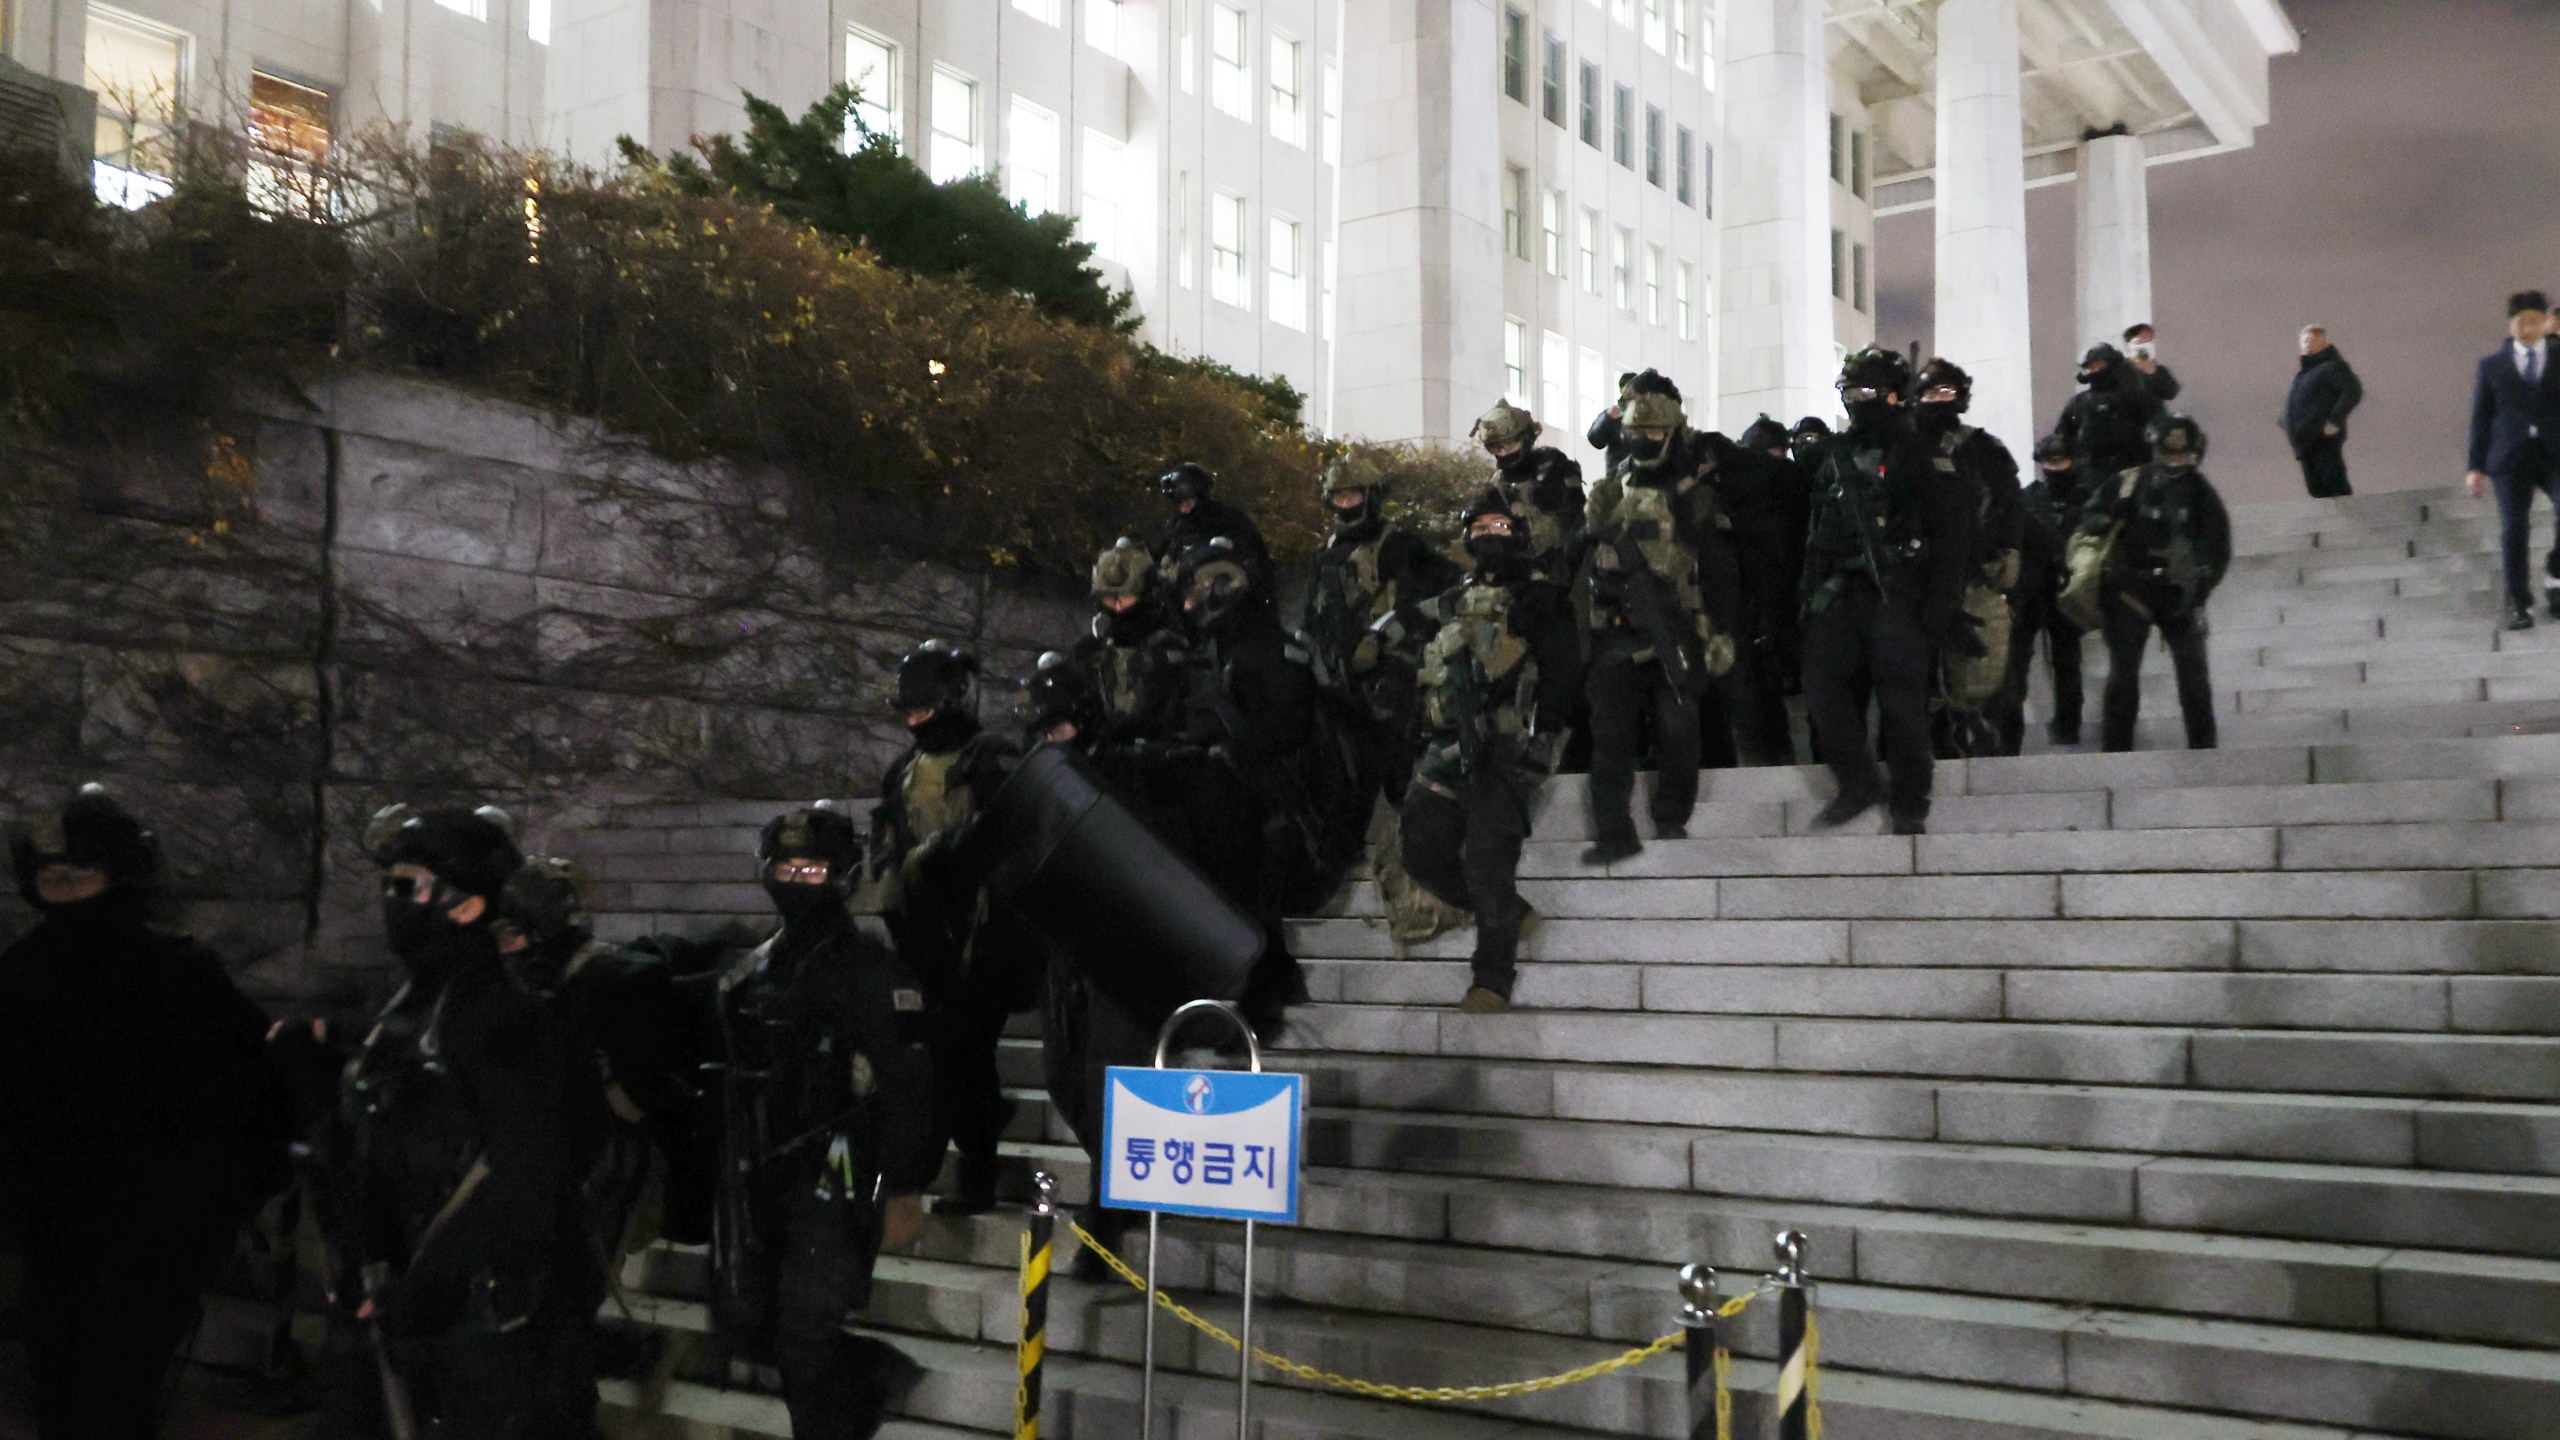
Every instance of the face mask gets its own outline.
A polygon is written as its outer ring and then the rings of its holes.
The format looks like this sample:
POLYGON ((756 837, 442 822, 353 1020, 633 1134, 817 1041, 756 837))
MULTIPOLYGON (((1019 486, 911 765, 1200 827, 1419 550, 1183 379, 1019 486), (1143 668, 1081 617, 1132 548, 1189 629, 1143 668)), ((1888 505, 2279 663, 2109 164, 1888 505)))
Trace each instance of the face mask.
POLYGON ((2082 384, 2093 390, 2103 391, 2115 388, 2117 381, 2117 368, 2111 365, 2100 369, 2084 369, 2078 372, 2077 377, 2082 384))
POLYGON ((826 917, 830 911, 842 912, 843 897, 834 884, 813 884, 784 882, 768 876, 763 883, 763 889, 787 925, 806 925, 826 917))
POLYGON ((1488 534, 1470 537, 1466 542, 1467 553, 1475 560, 1479 569, 1492 578, 1501 579, 1517 571, 1527 560, 1525 539, 1517 534, 1505 535, 1488 534))
POLYGON ((1108 643, 1131 644, 1152 632, 1156 627, 1152 605, 1142 599, 1138 604, 1117 612, 1106 609, 1097 609, 1093 628, 1095 635, 1108 643))
POLYGON ((1330 506, 1333 527, 1338 533, 1354 530, 1370 521, 1374 512, 1374 502, 1364 499, 1359 505, 1347 507, 1330 506))
POLYGON ((923 723, 909 727, 911 736, 920 749, 938 753, 958 748, 976 732, 974 718, 964 712, 938 710, 923 723))
POLYGON ((1665 457, 1668 449, 1668 440, 1631 440, 1627 451, 1630 462, 1638 468, 1649 469, 1659 466, 1665 457))
POLYGON ((1921 427, 1933 433, 1940 433, 1957 423, 1960 413, 1959 404, 1954 402, 1940 403, 1924 403, 1914 408, 1921 427))
POLYGON ((1862 430, 1880 429, 1891 424, 1898 408, 1889 400, 1874 399, 1850 403, 1847 407, 1851 428, 1862 430))
POLYGON ((1510 454, 1496 457, 1497 469, 1506 474, 1516 474, 1531 467, 1533 456, 1532 448, 1524 444, 1516 451, 1510 454))
POLYGON ((2194 469, 2198 463, 2199 457, 2191 454, 2162 454, 2155 457, 2156 461, 2164 470, 2181 473, 2194 469))

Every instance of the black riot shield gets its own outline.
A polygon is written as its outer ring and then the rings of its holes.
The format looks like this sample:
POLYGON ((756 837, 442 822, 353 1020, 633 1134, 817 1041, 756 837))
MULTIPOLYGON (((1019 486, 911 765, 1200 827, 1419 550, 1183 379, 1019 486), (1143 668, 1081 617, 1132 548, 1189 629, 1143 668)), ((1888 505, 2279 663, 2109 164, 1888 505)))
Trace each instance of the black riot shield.
POLYGON ((989 893, 1060 949, 1115 999, 1141 1013, 1163 1013, 1190 999, 1238 1000, 1266 942, 1259 926, 1116 797, 1087 759, 1069 747, 1045 743, 1028 754, 984 808, 973 843, 985 846, 989 893))

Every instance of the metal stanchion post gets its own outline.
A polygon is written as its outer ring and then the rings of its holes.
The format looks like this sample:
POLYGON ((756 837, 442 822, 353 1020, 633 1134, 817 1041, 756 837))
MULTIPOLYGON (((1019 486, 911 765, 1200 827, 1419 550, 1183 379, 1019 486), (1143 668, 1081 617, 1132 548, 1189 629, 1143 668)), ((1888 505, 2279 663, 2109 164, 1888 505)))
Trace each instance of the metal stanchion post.
MULTIPOLYGON (((1160 1213, 1150 1209, 1148 1225, 1149 1244, 1146 1271, 1144 1347, 1143 1351, 1141 1440, 1151 1440, 1154 1415, 1153 1400, 1155 1365, 1155 1312, 1158 1307, 1157 1266, 1160 1236, 1160 1213)), ((1255 1227, 1251 1220, 1245 1220, 1242 1270, 1243 1304, 1239 1338, 1238 1440, 1248 1440, 1253 1359, 1252 1309, 1255 1227)), ((1169 1015, 1161 1027, 1153 1059, 1154 1069, 1164 1069, 1173 1038, 1188 1016, 1211 1012, 1226 1017, 1244 1038, 1250 1072, 1259 1073, 1263 1069, 1259 1041, 1237 1006, 1227 1002, 1202 999, 1186 1002, 1169 1015)))
POLYGON ((1679 1317, 1684 1332, 1690 1440, 1723 1440, 1718 1434, 1715 1352, 1717 1348, 1717 1276, 1711 1267, 1690 1263, 1679 1272, 1679 1289, 1684 1304, 1679 1317))
POLYGON ((1810 1400, 1807 1381, 1809 1366, 1807 1343, 1807 1287, 1804 1275, 1805 1235, 1792 1230, 1779 1233, 1775 1243, 1779 1266, 1776 1282, 1780 1288, 1780 1371, 1777 1383, 1780 1440, 1808 1440, 1810 1400))
POLYGON ((1017 1352, 1018 1368, 1016 1440, 1039 1440, 1045 1337, 1056 1215, 1057 1180, 1044 1170, 1033 1176, 1034 1195, 1022 1244, 1020 1335, 1017 1352))

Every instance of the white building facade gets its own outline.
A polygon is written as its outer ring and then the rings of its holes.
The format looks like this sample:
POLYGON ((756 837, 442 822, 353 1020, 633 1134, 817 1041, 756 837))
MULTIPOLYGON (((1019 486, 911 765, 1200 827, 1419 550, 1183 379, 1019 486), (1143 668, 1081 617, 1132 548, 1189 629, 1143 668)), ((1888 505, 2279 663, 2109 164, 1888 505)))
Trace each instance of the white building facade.
POLYGON ((940 178, 990 171, 1027 208, 1075 214, 1112 280, 1130 287, 1150 342, 1296 384, 1322 430, 1375 439, 1460 441, 1481 411, 1505 395, 1570 434, 1614 398, 1620 372, 1657 367, 1682 384, 1693 421, 1736 431, 1756 416, 1832 415, 1837 357, 1874 337, 1875 216, 1932 207, 1937 216, 1938 348, 1977 376, 1977 419, 2021 452, 2030 441, 2024 191, 2079 179, 2078 326, 2093 340, 2149 316, 2147 167, 2247 146, 2266 119, 2268 62, 2297 43, 2278 0, 120 0, 0 0, 0 56, 98 96, 93 145, 101 191, 138 204, 155 192, 154 146, 174 109, 236 119, 288 164, 373 121, 467 129, 606 162, 625 134, 663 152, 743 125, 746 92, 797 113, 841 81, 862 87, 862 117, 940 178))

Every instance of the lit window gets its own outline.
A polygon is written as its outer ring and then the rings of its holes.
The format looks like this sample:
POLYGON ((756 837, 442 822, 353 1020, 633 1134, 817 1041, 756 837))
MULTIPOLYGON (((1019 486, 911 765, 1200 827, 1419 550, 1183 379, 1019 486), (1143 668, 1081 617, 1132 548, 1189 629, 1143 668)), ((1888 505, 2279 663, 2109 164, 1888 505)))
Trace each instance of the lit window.
POLYGON ((1611 0, 1610 10, 1613 20, 1620 25, 1632 26, 1635 22, 1635 16, 1633 0, 1611 0))
POLYGON ((1664 143, 1665 115, 1659 107, 1648 105, 1645 109, 1644 142, 1644 174, 1648 183, 1658 188, 1665 184, 1664 143))
POLYGON ((84 85, 96 95, 93 183, 100 201, 136 209, 170 193, 174 162, 172 128, 182 97, 187 36, 139 18, 92 9, 87 16, 84 85))
POLYGON ((1193 241, 1194 202, 1192 196, 1192 179, 1190 171, 1178 171, 1175 177, 1173 222, 1176 282, 1181 289, 1192 289, 1195 284, 1195 251, 1193 241))
POLYGON ((1322 157, 1325 163, 1338 165, 1340 160, 1341 116, 1342 112, 1341 75, 1338 65, 1328 62, 1321 69, 1322 157))
POLYGON ((1630 227, 1614 227, 1612 234, 1611 260, 1612 301, 1619 310, 1632 310, 1634 306, 1634 287, 1633 264, 1634 237, 1630 227))
POLYGON ((849 147, 860 144, 864 134, 897 140, 900 130, 898 121, 897 50, 889 41, 861 29, 847 30, 845 80, 858 93, 850 115, 856 123, 846 136, 849 147))
POLYGON ((1676 199, 1683 205, 1695 205, 1695 136, 1688 126, 1678 126, 1675 132, 1674 163, 1676 199))
POLYGON ((1701 7, 1696 19, 1698 66, 1703 83, 1712 91, 1716 80, 1716 63, 1714 43, 1714 12, 1711 4, 1701 7))
POLYGON ((1180 91, 1185 94, 1196 93, 1196 11, 1198 0, 1176 0, 1175 15, 1177 66, 1180 91))
POLYGON ((1643 0, 1643 7, 1641 31, 1644 44, 1658 53, 1666 50, 1667 36, 1667 18, 1665 12, 1666 0, 1643 0))
POLYGON ((1082 131, 1081 186, 1078 226, 1081 237, 1094 245, 1097 257, 1127 263, 1129 258, 1122 229, 1121 197, 1125 182, 1123 174, 1124 148, 1121 143, 1093 129, 1082 131))
POLYGON ((1579 350, 1577 361, 1577 388, 1579 395, 1578 415, 1595 415, 1615 403, 1615 390, 1606 387, 1607 376, 1604 358, 1596 349, 1585 347, 1579 350))
POLYGON ((529 0, 527 8, 527 36, 533 43, 546 45, 550 44, 552 13, 551 0, 529 0))
POLYGON ((1306 327, 1306 293, 1300 224, 1294 221, 1276 217, 1270 220, 1267 301, 1272 320, 1288 329, 1303 331, 1306 327))
POLYGON ((1527 58, 1526 53, 1528 16, 1518 8, 1505 8, 1503 19, 1503 42, 1501 62, 1501 81, 1503 92, 1508 98, 1525 103, 1527 96, 1527 58))
POLYGON ((1304 47, 1296 41, 1274 36, 1270 41, 1268 125, 1273 136, 1291 145, 1304 145, 1304 47))
POLYGON ((1598 248, 1601 219, 1599 210, 1585 206, 1581 213, 1578 240, 1578 256, 1581 288, 1587 293, 1598 294, 1600 287, 1598 248))
POLYGON ((1694 57, 1692 45, 1694 0, 1669 0, 1669 19, 1671 34, 1671 50, 1676 65, 1684 71, 1693 67, 1694 57))
POLYGON ((1214 106, 1225 114, 1249 122, 1252 118, 1249 58, 1246 41, 1247 18, 1243 10, 1223 4, 1211 5, 1212 97, 1214 106))
POLYGON ((1665 321, 1662 288, 1663 282, 1664 252, 1660 246, 1647 246, 1645 258, 1643 280, 1644 284, 1645 318, 1649 324, 1660 325, 1665 321))
POLYGON ((1530 404, 1527 364, 1528 328, 1525 322, 1517 318, 1505 316, 1504 328, 1505 399, 1515 406, 1527 408, 1530 404))
POLYGON ((1830 232, 1830 254, 1831 292, 1836 299, 1846 299, 1846 237, 1842 231, 1835 229, 1830 232))
POLYGON ((1528 209, 1530 188, 1530 178, 1527 169, 1511 165, 1507 168, 1504 198, 1504 231, 1506 252, 1525 261, 1530 258, 1528 209))
POLYGON ((1583 143, 1597 149, 1600 145, 1600 72, 1597 63, 1585 61, 1579 66, 1579 137, 1583 143))
POLYGON ((1868 134, 1863 131, 1854 131, 1850 138, 1850 188, 1854 196, 1864 199, 1867 195, 1867 170, 1868 134))
POLYGON ((1571 408, 1568 390, 1571 374, 1568 344, 1563 335, 1551 330, 1542 332, 1540 370, 1542 413, 1550 424, 1562 422, 1571 408))
POLYGON ((1083 0, 1085 23, 1084 33, 1087 45, 1103 53, 1126 59, 1122 52, 1123 0, 1083 0))
POLYGON ((1549 32, 1544 37, 1542 84, 1542 114, 1549 123, 1561 127, 1567 123, 1567 50, 1565 42, 1549 32))
POLYGON ((1612 157, 1617 164, 1623 167, 1633 168, 1634 97, 1631 87, 1621 84, 1613 88, 1612 133, 1612 157))
POLYGON ((1692 298, 1694 287, 1694 271, 1691 262, 1681 261, 1676 266, 1674 280, 1674 300, 1676 333, 1682 341, 1696 338, 1692 298))
POLYGON ((1246 203, 1242 197, 1215 192, 1210 196, 1211 288, 1212 297, 1227 304, 1243 307, 1250 305, 1249 283, 1245 266, 1246 203))
POLYGON ((1566 272, 1566 196, 1563 190, 1552 187, 1545 192, 1541 220, 1544 268, 1547 274, 1561 278, 1566 272))
POLYGON ((1014 8, 1043 23, 1054 26, 1059 24, 1059 0, 1012 0, 1014 8))
POLYGON ((1853 245, 1852 257, 1851 296, 1853 307, 1862 313, 1868 310, 1869 287, 1868 283, 1869 249, 1864 243, 1853 245))
POLYGON ((264 209, 317 219, 327 211, 323 172, 330 148, 333 102, 328 93, 262 72, 252 72, 248 121, 252 155, 246 180, 250 199, 264 209))
POLYGON ((931 174, 937 182, 952 182, 977 173, 983 165, 979 149, 976 82, 937 66, 931 83, 931 174))
POLYGON ((1060 161, 1060 129, 1055 113, 1015 95, 1011 100, 1004 171, 1005 194, 1028 214, 1036 216, 1058 209, 1058 168, 1060 161))

